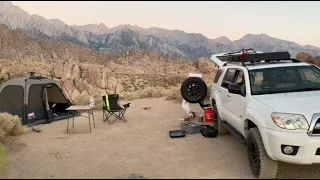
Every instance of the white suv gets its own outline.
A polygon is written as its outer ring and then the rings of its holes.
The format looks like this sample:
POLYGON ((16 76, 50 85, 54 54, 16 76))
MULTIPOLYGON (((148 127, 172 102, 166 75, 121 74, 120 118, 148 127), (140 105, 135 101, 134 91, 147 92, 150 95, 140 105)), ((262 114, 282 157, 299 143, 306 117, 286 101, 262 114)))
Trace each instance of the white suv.
MULTIPOLYGON (((214 80, 210 93, 211 105, 213 109, 213 124, 218 130, 219 134, 223 134, 230 133, 247 145, 247 151, 249 164, 253 174, 258 178, 274 178, 277 173, 278 165, 277 161, 295 164, 300 164, 307 165, 320 163, 320 107, 317 106, 320 101, 320 72, 319 68, 313 65, 290 58, 289 52, 261 53, 251 49, 233 53, 224 53, 211 56, 212 61, 219 65, 219 69, 214 80)), ((181 94, 185 100, 191 103, 199 103, 203 106, 204 95, 207 91, 205 84, 200 78, 189 78, 181 85, 181 94)))

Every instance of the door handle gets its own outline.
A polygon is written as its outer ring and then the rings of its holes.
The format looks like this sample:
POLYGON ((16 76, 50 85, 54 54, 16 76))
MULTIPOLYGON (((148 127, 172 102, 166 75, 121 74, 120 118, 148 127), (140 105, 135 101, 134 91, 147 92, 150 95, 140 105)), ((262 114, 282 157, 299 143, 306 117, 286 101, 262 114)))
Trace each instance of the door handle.
POLYGON ((221 92, 221 90, 218 90, 218 92, 221 92))
POLYGON ((227 97, 231 98, 230 94, 229 96, 228 94, 227 97))

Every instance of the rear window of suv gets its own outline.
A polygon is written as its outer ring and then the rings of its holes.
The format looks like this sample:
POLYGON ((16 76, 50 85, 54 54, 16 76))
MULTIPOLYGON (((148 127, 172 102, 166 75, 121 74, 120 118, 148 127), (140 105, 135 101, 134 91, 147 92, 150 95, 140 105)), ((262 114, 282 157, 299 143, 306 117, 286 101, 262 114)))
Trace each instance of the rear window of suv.
POLYGON ((216 84, 220 77, 223 72, 223 70, 221 69, 219 69, 216 74, 214 80, 215 85, 216 84))

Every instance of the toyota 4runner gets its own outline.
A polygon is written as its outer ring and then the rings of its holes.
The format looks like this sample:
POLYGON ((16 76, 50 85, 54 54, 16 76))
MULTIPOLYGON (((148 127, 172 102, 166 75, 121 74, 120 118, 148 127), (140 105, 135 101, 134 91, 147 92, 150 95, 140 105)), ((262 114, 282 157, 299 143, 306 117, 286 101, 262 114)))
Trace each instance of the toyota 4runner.
MULTIPOLYGON (((249 165, 254 176, 258 178, 275 178, 278 167, 278 162, 306 165, 320 163, 320 107, 316 105, 320 102, 320 71, 317 66, 291 58, 289 52, 277 52, 267 53, 257 52, 251 49, 246 49, 238 52, 217 54, 212 56, 211 60, 219 66, 217 73, 213 82, 210 94, 211 106, 213 110, 213 126, 217 129, 219 134, 225 134, 229 133, 233 135, 246 145, 249 165)), ((181 89, 181 95, 187 102, 194 103, 199 103, 203 107, 203 102, 207 93, 207 86, 201 78, 194 77, 190 77, 183 82, 181 89)))

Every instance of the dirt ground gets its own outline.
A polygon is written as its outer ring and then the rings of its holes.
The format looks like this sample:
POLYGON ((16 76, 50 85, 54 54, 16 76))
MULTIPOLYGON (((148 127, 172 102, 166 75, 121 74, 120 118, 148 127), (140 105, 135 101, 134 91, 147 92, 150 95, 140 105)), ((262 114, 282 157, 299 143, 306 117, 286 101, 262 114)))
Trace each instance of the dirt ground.
MULTIPOLYGON (((178 119, 183 117, 184 113, 180 102, 157 99, 142 99, 133 101, 126 114, 127 123, 118 120, 112 125, 102 121, 102 111, 95 112, 96 129, 92 127, 92 133, 89 133, 88 120, 78 116, 75 120, 75 127, 66 134, 67 121, 63 120, 39 126, 43 132, 37 133, 30 130, 24 135, 8 139, 5 144, 8 150, 9 169, 8 178, 118 178, 126 174, 140 174, 147 178, 253 178, 249 168, 246 152, 246 147, 230 135, 225 135, 214 138, 205 138, 200 134, 188 135, 184 138, 171 139, 168 134, 169 130, 179 129, 182 121, 178 119), (152 107, 146 111, 142 108, 148 106, 152 107)), ((320 173, 316 174, 320 166, 292 166, 281 164, 278 178, 318 178, 320 173)), ((191 105, 192 109, 201 112, 198 105, 191 105)))

